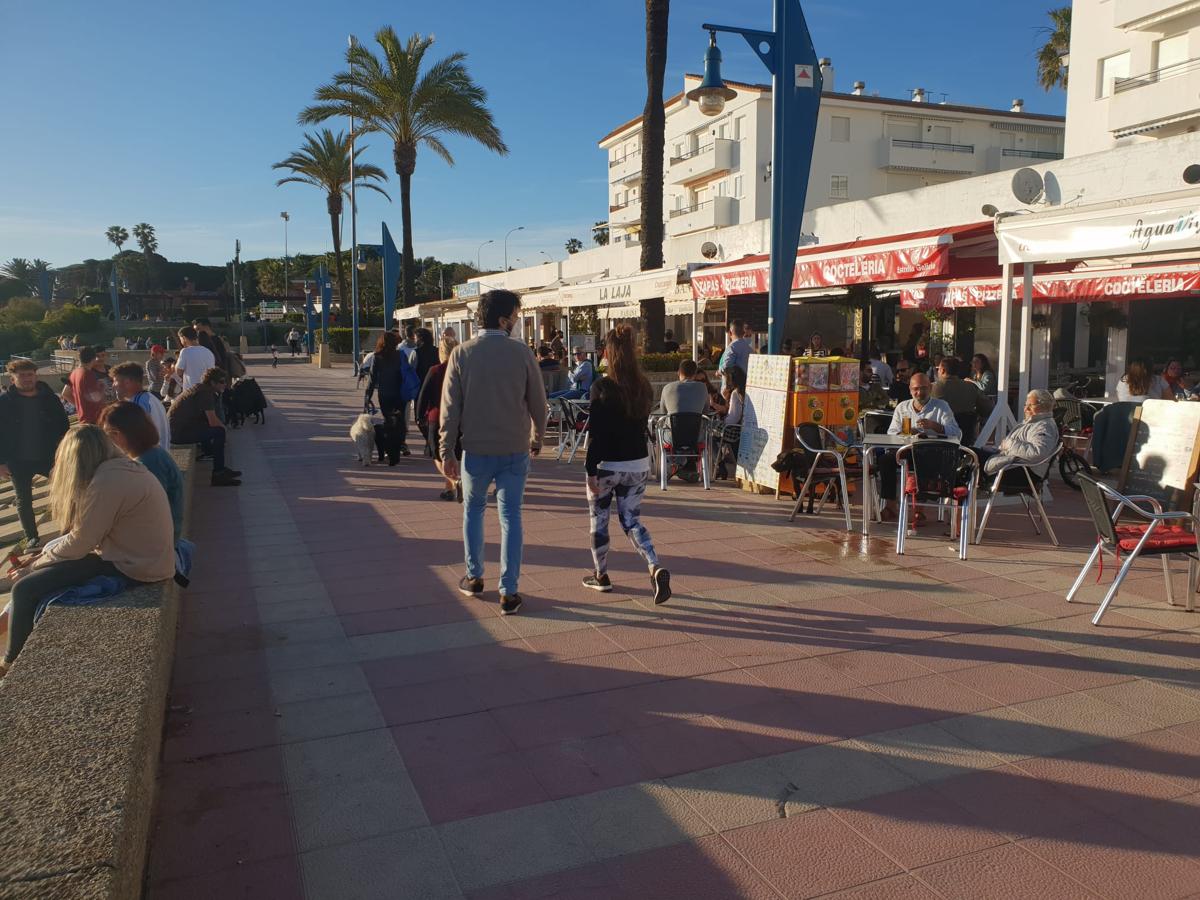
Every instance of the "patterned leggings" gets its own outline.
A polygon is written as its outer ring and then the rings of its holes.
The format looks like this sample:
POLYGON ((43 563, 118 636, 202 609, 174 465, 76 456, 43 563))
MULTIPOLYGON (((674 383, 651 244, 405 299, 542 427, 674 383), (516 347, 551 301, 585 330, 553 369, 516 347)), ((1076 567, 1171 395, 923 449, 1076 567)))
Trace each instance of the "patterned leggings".
POLYGON ((592 550, 596 574, 604 574, 607 570, 607 561, 610 544, 609 531, 610 510, 615 496, 619 522, 638 552, 651 568, 657 567, 658 561, 649 532, 640 521, 640 508, 649 476, 649 472, 612 472, 602 469, 598 473, 598 492, 596 496, 589 496, 589 505, 592 541, 592 550))

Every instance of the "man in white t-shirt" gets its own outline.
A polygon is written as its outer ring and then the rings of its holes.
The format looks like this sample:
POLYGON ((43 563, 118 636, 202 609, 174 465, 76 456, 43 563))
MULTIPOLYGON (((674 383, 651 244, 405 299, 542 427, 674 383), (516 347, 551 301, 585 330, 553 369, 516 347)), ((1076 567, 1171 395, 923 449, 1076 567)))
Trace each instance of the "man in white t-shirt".
POLYGON ((198 333, 194 326, 188 325, 179 330, 178 335, 183 345, 176 362, 175 371, 181 380, 185 391, 200 383, 205 372, 216 365, 214 353, 198 343, 198 333))

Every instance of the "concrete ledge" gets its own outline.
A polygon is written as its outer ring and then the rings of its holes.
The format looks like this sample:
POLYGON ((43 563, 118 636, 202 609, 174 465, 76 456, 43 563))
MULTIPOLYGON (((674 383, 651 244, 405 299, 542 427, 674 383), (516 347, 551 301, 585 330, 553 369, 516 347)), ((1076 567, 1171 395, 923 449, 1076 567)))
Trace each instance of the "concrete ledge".
MULTIPOLYGON (((178 589, 171 581, 135 589, 96 607, 52 608, 38 625, 0 690, 0 897, 119 898, 140 896, 153 811, 167 693, 173 660, 179 605, 178 589)), ((185 478, 185 536, 192 502, 194 449, 171 451, 185 478)))

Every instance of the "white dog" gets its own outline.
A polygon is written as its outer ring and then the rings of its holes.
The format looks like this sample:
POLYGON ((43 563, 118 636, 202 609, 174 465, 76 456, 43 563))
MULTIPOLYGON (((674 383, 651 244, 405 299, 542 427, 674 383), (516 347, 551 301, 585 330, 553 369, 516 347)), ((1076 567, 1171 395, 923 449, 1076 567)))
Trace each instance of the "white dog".
POLYGON ((350 429, 349 435, 356 448, 356 453, 360 462, 366 467, 370 467, 374 449, 375 439, 374 424, 371 415, 364 413, 356 417, 350 429))

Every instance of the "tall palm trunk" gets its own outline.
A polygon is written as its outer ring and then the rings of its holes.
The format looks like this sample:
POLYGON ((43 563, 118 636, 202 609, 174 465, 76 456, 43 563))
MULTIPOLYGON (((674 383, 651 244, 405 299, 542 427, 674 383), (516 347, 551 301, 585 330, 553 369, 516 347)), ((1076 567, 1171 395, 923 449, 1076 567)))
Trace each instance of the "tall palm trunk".
POLYGON ((394 148, 394 159, 395 169, 400 180, 402 224, 402 267, 401 274, 402 296, 402 307, 408 307, 414 303, 415 287, 415 271, 412 236, 411 193, 411 181, 416 161, 416 146, 396 141, 394 148))
MULTIPOLYGON (((664 266, 663 181, 665 138, 665 113, 663 103, 663 92, 667 52, 669 0, 646 0, 646 55, 647 96, 642 121, 641 242, 640 270, 645 271, 659 269, 664 266)), ((653 298, 641 301, 641 315, 645 323, 644 349, 649 352, 662 352, 665 326, 665 298, 653 298)))
POLYGON ((330 216, 332 237, 334 249, 336 278, 338 282, 339 298, 344 308, 349 296, 345 278, 341 249, 340 219, 343 207, 342 195, 330 193, 327 197, 327 209, 330 216))

